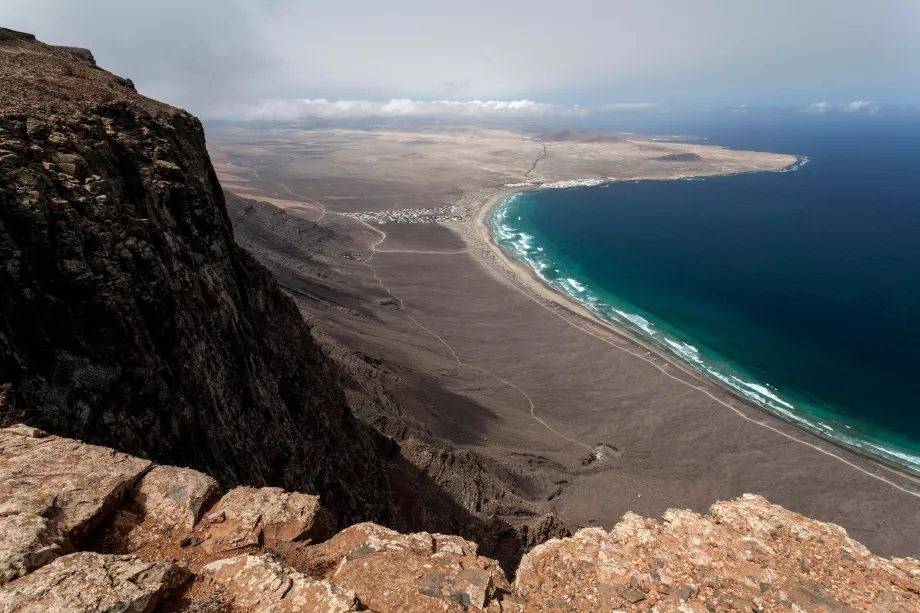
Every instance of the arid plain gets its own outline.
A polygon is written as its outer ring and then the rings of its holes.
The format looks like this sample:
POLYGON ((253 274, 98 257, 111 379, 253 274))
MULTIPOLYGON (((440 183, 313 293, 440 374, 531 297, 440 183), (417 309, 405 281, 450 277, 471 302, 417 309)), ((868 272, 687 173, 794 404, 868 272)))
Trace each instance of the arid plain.
POLYGON ((528 274, 507 261, 484 234, 481 212, 503 195, 539 183, 594 180, 667 179, 783 169, 796 161, 788 156, 653 140, 635 135, 596 135, 565 131, 543 135, 483 128, 320 129, 224 125, 208 128, 208 147, 224 189, 244 197, 271 203, 284 214, 321 225, 314 233, 278 236, 253 224, 249 246, 295 299, 327 347, 346 346, 373 364, 382 361, 390 365, 384 386, 416 422, 432 434, 497 462, 525 496, 575 526, 612 525, 629 509, 654 518, 671 506, 705 512, 711 503, 751 492, 816 519, 838 523, 878 555, 909 554, 920 548, 920 483, 801 431, 704 382, 539 287, 528 274), (309 263, 297 254, 311 252, 309 263))

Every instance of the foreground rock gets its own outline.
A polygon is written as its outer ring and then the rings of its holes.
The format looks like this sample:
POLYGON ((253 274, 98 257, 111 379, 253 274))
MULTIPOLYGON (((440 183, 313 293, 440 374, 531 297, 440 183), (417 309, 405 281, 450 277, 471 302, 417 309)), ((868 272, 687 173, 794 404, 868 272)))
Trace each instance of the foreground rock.
POLYGON ((151 466, 151 462, 106 449, 51 435, 22 425, 0 429, 0 584, 50 562, 56 557, 72 550, 72 544, 79 544, 116 506, 128 490, 151 466))
POLYGON ((426 613, 430 611, 458 612, 473 611, 502 611, 500 599, 509 593, 510 587, 504 573, 494 560, 478 556, 476 545, 459 537, 425 533, 406 535, 372 524, 359 524, 343 531, 327 542, 302 552, 292 563, 313 576, 355 593, 363 606, 378 613, 426 613))
MULTIPOLYGON (((22 425, 0 429, 0 579, 0 611, 151 611, 156 605, 165 613, 181 611, 299 613, 373 611, 377 613, 576 612, 643 611, 693 613, 716 611, 808 611, 911 613, 920 611, 920 562, 908 558, 888 560, 875 556, 835 525, 812 520, 751 495, 713 505, 707 517, 685 510, 669 510, 661 522, 628 513, 610 532, 595 527, 534 547, 522 560, 513 586, 496 560, 479 555, 477 545, 460 537, 424 532, 404 534, 370 523, 360 523, 331 536, 328 518, 317 497, 273 488, 235 487, 214 503, 215 483, 209 476, 188 469, 160 466, 107 449, 53 436, 22 425)), ((546 516, 528 523, 526 539, 542 540, 557 531, 554 517, 546 516)))
POLYGON ((210 552, 220 552, 254 546, 274 547, 281 544, 301 541, 305 543, 319 542, 329 537, 329 525, 326 511, 320 507, 319 498, 298 493, 289 493, 277 488, 252 488, 243 487, 232 490, 222 497, 204 522, 207 527, 206 549, 210 552))
POLYGON ((167 466, 154 466, 128 494, 126 498, 107 519, 95 535, 91 545, 94 549, 110 553, 136 553, 146 547, 152 547, 163 551, 179 544, 193 531, 206 504, 215 501, 219 485, 211 477, 190 469, 167 466))
POLYGON ((153 610, 162 597, 171 589, 178 587, 188 579, 188 572, 174 565, 146 562, 134 556, 113 556, 84 552, 65 556, 29 575, 7 585, 0 593, 0 613, 88 612, 107 613, 147 613, 153 610))
POLYGON ((232 606, 238 609, 263 611, 267 613, 345 613, 362 610, 355 594, 333 585, 327 581, 315 581, 289 567, 268 555, 245 555, 213 562, 202 569, 201 574, 212 579, 220 585, 232 606))
POLYGON ((107 449, 47 434, 39 430, 22 426, 14 426, 0 430, 0 514, 7 515, 27 513, 46 517, 60 534, 77 542, 83 539, 120 500, 124 494, 151 466, 151 462, 107 449))
POLYGON ((218 484, 214 479, 197 471, 169 466, 157 466, 145 475, 133 492, 131 496, 143 512, 145 519, 156 523, 161 530, 168 532, 190 532, 198 521, 204 505, 217 496, 218 484))
POLYGON ((611 532, 586 528, 571 538, 543 543, 524 557, 517 573, 516 593, 533 611, 613 611, 702 612, 727 610, 762 611, 920 611, 920 575, 916 560, 888 561, 873 555, 837 525, 814 521, 770 503, 758 496, 746 495, 735 501, 715 504, 706 518, 689 511, 669 510, 661 523, 629 513, 611 532))
POLYGON ((62 536, 50 523, 48 519, 31 513, 21 513, 0 518, 0 586, 48 563, 60 556, 74 551, 70 540, 62 536))

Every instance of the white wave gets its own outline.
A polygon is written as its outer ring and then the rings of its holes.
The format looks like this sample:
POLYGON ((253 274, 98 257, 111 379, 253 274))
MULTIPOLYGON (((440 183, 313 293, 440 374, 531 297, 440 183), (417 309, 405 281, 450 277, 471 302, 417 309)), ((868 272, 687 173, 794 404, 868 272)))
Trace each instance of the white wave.
POLYGON ((854 441, 854 444, 864 448, 871 448, 881 455, 886 456, 892 456, 909 463, 916 467, 920 466, 920 456, 913 455, 899 450, 896 450, 871 443, 864 441, 854 441))
POLYGON ((574 289, 580 293, 582 293, 586 290, 586 286, 585 286, 574 279, 568 278, 567 281, 574 289))
POLYGON ((769 402, 770 396, 761 394, 756 391, 752 391, 746 383, 739 379, 733 376, 729 377, 713 369, 706 368, 706 372, 725 383, 747 398, 752 399, 776 412, 780 413, 797 422, 811 426, 810 422, 803 419, 798 415, 780 406, 775 406, 769 402))
POLYGON ((699 350, 692 345, 685 343, 673 341, 670 339, 664 339, 681 357, 697 363, 702 363, 699 354, 699 350))
POLYGON ((651 323, 644 318, 638 315, 614 309, 614 311, 622 317, 637 326, 650 335, 654 335, 655 333, 651 323))
POLYGON ((778 397, 778 396, 765 386, 758 384, 746 382, 736 377, 732 376, 738 383, 757 392, 765 397, 777 402, 790 409, 794 409, 793 405, 792 405, 778 397))

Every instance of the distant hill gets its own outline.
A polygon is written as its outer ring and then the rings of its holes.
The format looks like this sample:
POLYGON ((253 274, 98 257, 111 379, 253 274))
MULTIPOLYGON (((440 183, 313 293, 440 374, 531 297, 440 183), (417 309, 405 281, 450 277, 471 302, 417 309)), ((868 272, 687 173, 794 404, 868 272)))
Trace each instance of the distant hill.
POLYGON ((657 161, 665 161, 669 162, 682 161, 686 162, 695 161, 700 161, 703 159, 697 154, 688 152, 686 153, 673 153, 654 158, 657 161))

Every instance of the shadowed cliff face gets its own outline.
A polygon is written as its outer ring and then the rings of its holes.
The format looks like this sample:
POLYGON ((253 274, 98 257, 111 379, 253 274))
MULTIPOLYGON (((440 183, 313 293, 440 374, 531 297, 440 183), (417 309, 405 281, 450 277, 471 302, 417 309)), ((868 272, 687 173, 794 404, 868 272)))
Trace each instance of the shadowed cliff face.
POLYGON ((390 507, 376 450, 348 409, 334 368, 322 354, 290 299, 283 295, 265 269, 234 244, 221 190, 208 157, 201 123, 186 112, 138 96, 130 82, 99 69, 79 55, 0 29, 0 266, 0 382, 12 384, 3 413, 47 430, 164 462, 195 467, 216 476, 223 484, 277 485, 318 495, 343 525, 363 519, 387 520, 390 507))

